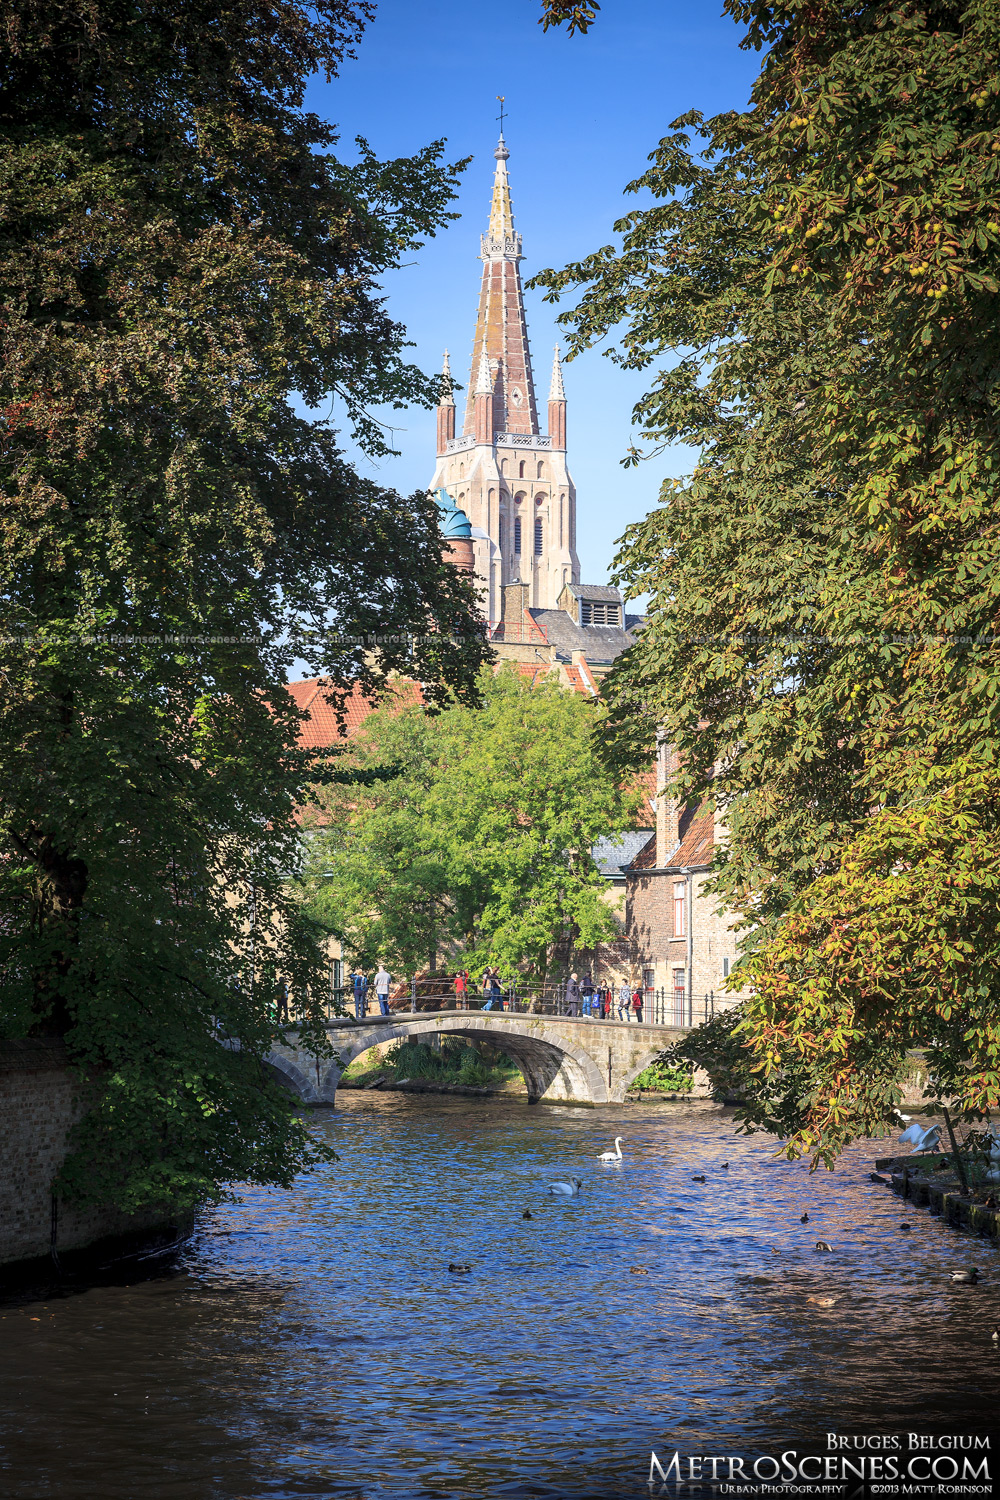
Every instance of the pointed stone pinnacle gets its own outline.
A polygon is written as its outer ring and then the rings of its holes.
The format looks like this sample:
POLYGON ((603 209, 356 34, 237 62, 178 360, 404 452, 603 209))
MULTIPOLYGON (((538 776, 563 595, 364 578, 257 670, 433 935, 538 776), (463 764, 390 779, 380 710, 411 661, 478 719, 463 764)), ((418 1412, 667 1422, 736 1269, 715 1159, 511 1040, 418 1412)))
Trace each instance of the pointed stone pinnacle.
POLYGON ((566 395, 563 380, 559 348, 558 343, 554 348, 554 355, 549 396, 549 401, 566 401, 566 395))
POLYGON ((439 405, 446 406, 454 406, 454 401, 452 375, 450 368, 449 352, 445 349, 444 353, 442 370, 440 380, 440 388, 439 405))
POLYGON ((481 353, 476 385, 474 394, 477 396, 482 395, 492 395, 494 386, 493 377, 491 373, 490 365, 484 341, 481 353))

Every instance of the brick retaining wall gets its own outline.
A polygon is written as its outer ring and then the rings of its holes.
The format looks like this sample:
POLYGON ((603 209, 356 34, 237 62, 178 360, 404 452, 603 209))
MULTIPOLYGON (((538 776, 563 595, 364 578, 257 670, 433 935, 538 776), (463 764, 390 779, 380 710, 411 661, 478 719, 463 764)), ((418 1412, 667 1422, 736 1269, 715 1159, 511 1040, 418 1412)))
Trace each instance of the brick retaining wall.
MULTIPOLYGON (((79 1082, 68 1067, 64 1045, 55 1039, 0 1043, 0 1266, 9 1269, 12 1264, 50 1257, 53 1246, 52 1183, 65 1156, 68 1131, 82 1111, 79 1082)), ((140 1243, 177 1237, 186 1226, 164 1222, 163 1211, 134 1217, 113 1208, 77 1209, 59 1201, 55 1227, 56 1253, 137 1248, 140 1243)))

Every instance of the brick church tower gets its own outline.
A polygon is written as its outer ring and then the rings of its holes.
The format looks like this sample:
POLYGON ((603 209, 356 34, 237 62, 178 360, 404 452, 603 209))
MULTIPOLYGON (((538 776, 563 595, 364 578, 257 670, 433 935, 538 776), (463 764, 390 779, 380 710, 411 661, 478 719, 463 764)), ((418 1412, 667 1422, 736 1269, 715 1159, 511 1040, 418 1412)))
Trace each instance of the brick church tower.
POLYGON ((502 133, 498 144, 489 230, 481 239, 482 282, 462 435, 456 436, 456 412, 446 352, 437 425, 437 464, 430 489, 443 490, 471 521, 476 573, 483 587, 483 606, 492 627, 500 619, 503 587, 518 582, 526 587, 528 608, 554 609, 566 585, 579 584, 580 572, 576 549, 576 495, 566 462, 566 398, 557 348, 554 358, 548 404, 548 433, 540 432, 520 275, 521 236, 514 228, 507 164, 509 156, 502 133))

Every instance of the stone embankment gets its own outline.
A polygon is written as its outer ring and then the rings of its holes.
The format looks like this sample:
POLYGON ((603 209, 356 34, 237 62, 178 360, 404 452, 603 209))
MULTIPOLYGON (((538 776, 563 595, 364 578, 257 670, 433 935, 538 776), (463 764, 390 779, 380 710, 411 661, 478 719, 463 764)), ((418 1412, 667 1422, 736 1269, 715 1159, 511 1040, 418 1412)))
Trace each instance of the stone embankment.
POLYGON ((5 1042, 0 1048, 0 1281, 5 1284, 94 1261, 100 1263, 142 1253, 177 1242, 191 1228, 187 1219, 166 1220, 162 1211, 143 1216, 128 1215, 112 1207, 78 1209, 57 1199, 52 1186, 67 1152, 68 1134, 85 1107, 79 1078, 69 1067, 64 1045, 57 1040, 5 1042))
POLYGON ((992 1238, 1000 1239, 1000 1207, 996 1193, 974 1193, 964 1190, 952 1156, 946 1154, 926 1155, 916 1154, 909 1156, 879 1158, 876 1163, 877 1172, 888 1172, 889 1176, 882 1179, 899 1196, 942 1217, 950 1224, 992 1238))

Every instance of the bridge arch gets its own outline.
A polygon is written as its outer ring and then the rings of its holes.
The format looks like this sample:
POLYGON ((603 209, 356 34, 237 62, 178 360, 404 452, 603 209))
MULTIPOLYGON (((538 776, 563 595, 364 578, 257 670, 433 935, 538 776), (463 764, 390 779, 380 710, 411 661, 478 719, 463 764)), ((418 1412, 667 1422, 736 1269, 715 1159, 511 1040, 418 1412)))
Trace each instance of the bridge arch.
POLYGON ((617 1078, 610 1096, 610 1102, 624 1103, 626 1094, 634 1081, 643 1071, 659 1058, 666 1048, 666 1044, 662 1042, 658 1045, 651 1047, 641 1061, 636 1062, 634 1056, 631 1062, 630 1067, 617 1078))
POLYGON ((264 1067, 274 1076, 275 1080, 297 1095, 303 1102, 311 1104, 322 1102, 315 1085, 310 1082, 306 1074, 292 1060, 276 1050, 272 1051, 264 1061, 264 1067))
POLYGON ((354 1059, 375 1046, 389 1041, 449 1035, 472 1041, 486 1039, 513 1059, 523 1075, 530 1101, 544 1099, 593 1104, 609 1102, 608 1082, 588 1050, 550 1024, 543 1026, 529 1017, 494 1019, 482 1012, 458 1013, 444 1017, 418 1017, 390 1021, 359 1036, 357 1042, 339 1046, 339 1059, 328 1066, 319 1091, 322 1101, 333 1103, 342 1073, 354 1059))

